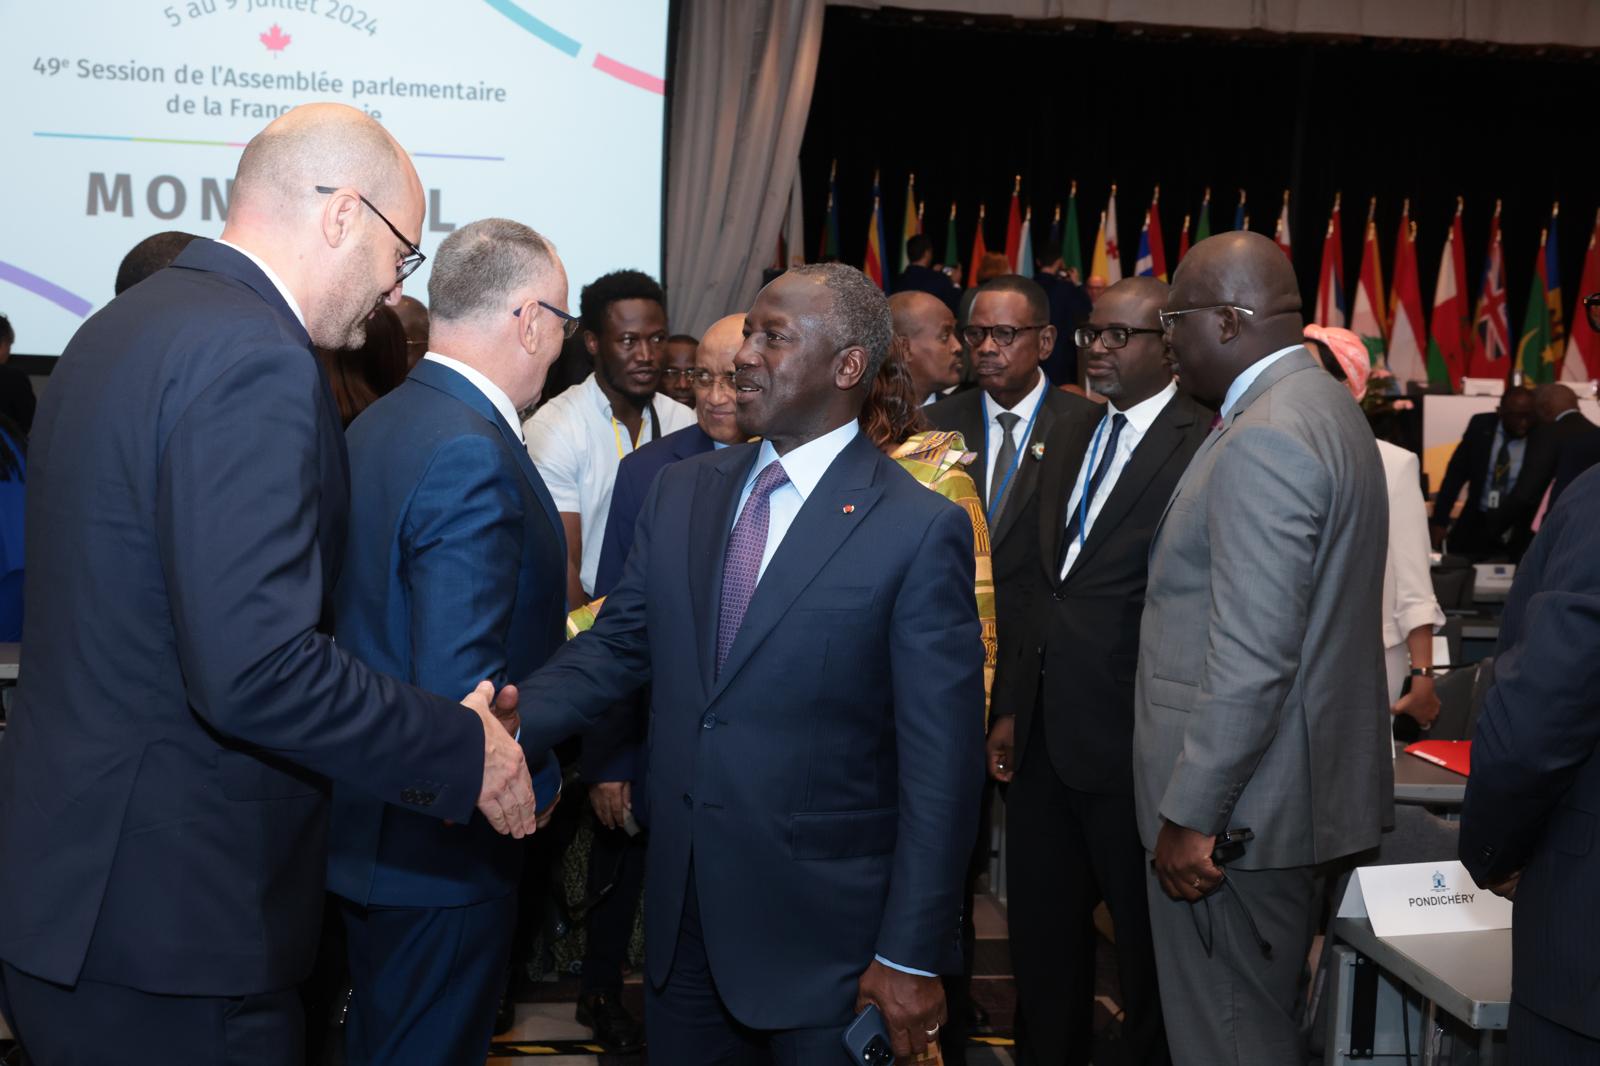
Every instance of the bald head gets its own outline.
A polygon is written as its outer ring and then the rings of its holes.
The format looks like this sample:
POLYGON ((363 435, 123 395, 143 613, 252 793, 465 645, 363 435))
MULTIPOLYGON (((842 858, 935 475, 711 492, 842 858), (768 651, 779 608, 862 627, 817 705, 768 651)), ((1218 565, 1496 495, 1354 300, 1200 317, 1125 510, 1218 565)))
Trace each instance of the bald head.
POLYGON ((734 358, 743 343, 744 314, 733 314, 718 320, 702 336, 695 356, 695 369, 711 373, 710 388, 697 388, 695 411, 701 429, 715 441, 725 444, 739 443, 744 439, 737 427, 735 391, 728 376, 734 371, 734 358))
POLYGON ((1561 383, 1545 383, 1533 389, 1533 401, 1538 420, 1542 423, 1553 423, 1565 413, 1578 409, 1578 398, 1571 388, 1561 383))
POLYGON ((889 301, 893 333, 905 341, 905 359, 916 401, 920 403, 959 382, 961 373, 961 344, 957 334, 955 316, 944 302, 931 294, 920 291, 906 291, 893 295, 889 301))
POLYGON ((696 352, 696 365, 716 372, 731 371, 733 357, 743 343, 743 324, 745 316, 741 313, 726 316, 718 320, 703 334, 696 352))
POLYGON ((1268 354, 1304 341, 1299 286, 1291 263, 1276 243, 1263 235, 1247 231, 1233 231, 1202 240, 1191 249, 1176 270, 1165 310, 1180 313, 1172 319, 1168 339, 1183 389, 1213 407, 1220 405, 1234 379, 1245 369, 1268 354))
POLYGON ((416 265, 415 246, 420 242, 424 210, 422 185, 406 153, 382 126, 361 111, 339 104, 312 104, 294 108, 272 122, 248 143, 240 159, 222 238, 267 262, 293 296, 315 345, 331 349, 357 348, 364 342, 366 325, 378 306, 400 298, 402 263, 416 265))

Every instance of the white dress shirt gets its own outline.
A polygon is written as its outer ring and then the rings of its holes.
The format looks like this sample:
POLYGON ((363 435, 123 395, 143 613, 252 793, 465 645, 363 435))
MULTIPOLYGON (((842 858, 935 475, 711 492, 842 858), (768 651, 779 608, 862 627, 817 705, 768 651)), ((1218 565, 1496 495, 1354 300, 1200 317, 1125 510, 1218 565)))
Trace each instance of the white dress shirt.
POLYGON ((802 506, 835 459, 859 433, 859 422, 852 420, 832 431, 792 450, 780 458, 770 441, 763 441, 757 459, 742 489, 739 506, 735 514, 734 525, 751 494, 757 475, 774 461, 780 461, 790 480, 770 494, 768 533, 758 573, 758 583, 802 506))
POLYGON ((1123 412, 1112 403, 1107 403, 1107 411, 1097 432, 1101 447, 1100 455, 1091 456, 1092 447, 1086 450, 1063 521, 1069 522, 1071 516, 1077 513, 1087 481, 1092 477, 1090 458, 1098 466, 1105 456, 1104 450, 1110 438, 1112 418, 1119 413, 1125 416, 1126 422, 1118 438, 1115 452, 1109 456, 1109 467, 1088 506, 1086 520, 1079 532, 1067 545, 1065 560, 1059 576, 1064 579, 1071 570, 1098 517, 1122 472, 1150 427, 1177 393, 1176 382, 1169 382, 1167 388, 1123 412))
POLYGON ((983 487, 985 501, 990 499, 998 478, 1006 477, 1006 470, 996 471, 997 456, 1002 445, 1000 434, 1004 431, 997 418, 1000 414, 1009 412, 1020 416, 1011 432, 1018 456, 1017 465, 1019 470, 1029 428, 1028 423, 1049 383, 1041 369, 1035 387, 1013 408, 1004 408, 984 391, 982 401, 985 418, 986 452, 986 479, 983 487))
POLYGON ((617 469, 622 458, 643 444, 696 423, 694 410, 658 392, 642 420, 640 441, 634 442, 626 426, 614 418, 610 403, 592 373, 582 384, 568 389, 540 408, 523 424, 528 450, 560 512, 580 515, 581 556, 580 581, 586 593, 592 595, 617 469))
POLYGON ((1270 353, 1244 369, 1234 380, 1227 390, 1219 414, 1225 419, 1239 400, 1255 381, 1272 365, 1290 353, 1305 348, 1303 344, 1295 344, 1270 353))
POLYGON ((425 354, 424 359, 444 366, 461 375, 489 400, 519 441, 525 442, 521 421, 518 417, 516 408, 507 394, 496 384, 476 368, 436 352, 430 351, 425 354))
POLYGON ((266 262, 249 250, 217 237, 215 243, 225 246, 243 255, 261 270, 283 298, 291 311, 302 326, 308 329, 304 315, 294 296, 288 289, 280 277, 266 262))
MULTIPOLYGON (((774 461, 780 461, 789 480, 770 494, 768 531, 757 579, 758 585, 774 555, 805 502, 836 458, 860 434, 858 421, 851 421, 779 457, 770 441, 763 441, 756 461, 744 484, 734 520, 735 525, 751 495, 756 477, 774 461)), ((922 976, 935 976, 928 972, 902 966, 880 956, 875 956, 876 961, 895 970, 922 976)))

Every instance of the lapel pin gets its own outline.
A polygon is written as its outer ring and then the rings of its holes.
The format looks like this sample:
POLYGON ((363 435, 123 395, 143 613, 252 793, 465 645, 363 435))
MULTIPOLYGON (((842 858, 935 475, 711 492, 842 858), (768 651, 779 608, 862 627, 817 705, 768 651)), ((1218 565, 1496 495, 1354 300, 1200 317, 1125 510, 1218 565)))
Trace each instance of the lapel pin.
POLYGON ((848 515, 854 513, 855 507, 853 504, 844 504, 841 509, 841 513, 848 515))
POLYGON ((1045 455, 1045 445, 1042 441, 1032 445, 1030 450, 1033 457, 1036 460, 1042 461, 1045 455))

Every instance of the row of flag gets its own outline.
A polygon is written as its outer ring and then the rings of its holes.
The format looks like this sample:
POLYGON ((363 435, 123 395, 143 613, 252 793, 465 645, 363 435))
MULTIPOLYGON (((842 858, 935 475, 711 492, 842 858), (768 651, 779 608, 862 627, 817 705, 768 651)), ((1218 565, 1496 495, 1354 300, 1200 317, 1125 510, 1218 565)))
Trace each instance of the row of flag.
MULTIPOLYGON (((1416 253, 1417 226, 1404 202, 1395 248, 1393 284, 1385 290, 1374 215, 1377 198, 1369 200, 1361 259, 1352 306, 1345 285, 1340 199, 1336 193, 1324 237, 1316 296, 1309 318, 1323 325, 1347 326, 1365 341, 1375 366, 1384 365, 1401 381, 1422 381, 1459 390, 1463 376, 1506 378, 1514 367, 1530 382, 1600 380, 1600 339, 1583 314, 1575 315, 1569 332, 1564 326, 1556 238, 1559 204, 1553 206, 1549 225, 1541 231, 1538 257, 1521 331, 1513 335, 1509 327, 1498 200, 1491 221, 1488 252, 1474 305, 1466 274, 1461 200, 1445 239, 1430 320, 1425 319, 1416 253)), ((1123 252, 1117 232, 1116 186, 1112 184, 1106 209, 1100 213, 1088 270, 1084 269, 1078 223, 1077 186, 1073 181, 1065 207, 1057 206, 1048 232, 1051 244, 1061 247, 1064 266, 1112 284, 1123 277, 1123 252)), ((916 199, 914 174, 909 177, 895 272, 890 270, 878 178, 876 174, 864 272, 886 291, 894 274, 906 269, 906 241, 924 231, 924 204, 916 199)), ((1015 274, 1033 276, 1032 209, 1021 204, 1019 175, 1010 200, 1003 253, 1015 274)), ((1141 226, 1133 274, 1169 279, 1159 212, 1160 186, 1156 186, 1141 226)), ((1211 192, 1206 188, 1197 220, 1185 214, 1174 267, 1193 243, 1211 236, 1211 192)), ((1583 265, 1578 295, 1600 291, 1600 216, 1598 212, 1583 265)), ((835 170, 830 179, 821 258, 838 259, 840 249, 835 170)), ((986 209, 981 205, 966 272, 967 286, 976 285, 978 265, 990 250, 985 241, 986 209)), ((1283 192, 1273 238, 1286 255, 1292 255, 1288 190, 1283 192)), ((955 204, 951 205, 945 235, 944 262, 960 261, 955 204)), ((1241 189, 1234 213, 1232 229, 1251 228, 1246 195, 1241 189)))

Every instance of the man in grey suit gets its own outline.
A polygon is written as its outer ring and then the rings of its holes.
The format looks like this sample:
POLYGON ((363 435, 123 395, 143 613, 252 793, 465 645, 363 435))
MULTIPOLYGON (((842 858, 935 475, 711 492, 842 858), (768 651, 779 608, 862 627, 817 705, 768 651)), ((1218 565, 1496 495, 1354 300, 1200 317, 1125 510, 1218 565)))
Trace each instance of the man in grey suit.
POLYGON ((1183 259, 1162 317, 1182 388, 1221 413, 1180 482, 1153 539, 1136 687, 1134 773, 1140 835, 1153 860, 1147 885, 1164 1014, 1174 1063, 1302 1063, 1295 1013, 1301 973, 1313 933, 1319 866, 1375 846, 1392 808, 1393 781, 1379 615, 1388 520, 1384 476, 1374 439, 1359 410, 1302 345, 1299 287, 1289 261, 1269 238, 1236 231, 1202 241, 1183 259), (1221 833, 1249 828, 1255 838, 1224 868, 1212 860, 1221 833))

